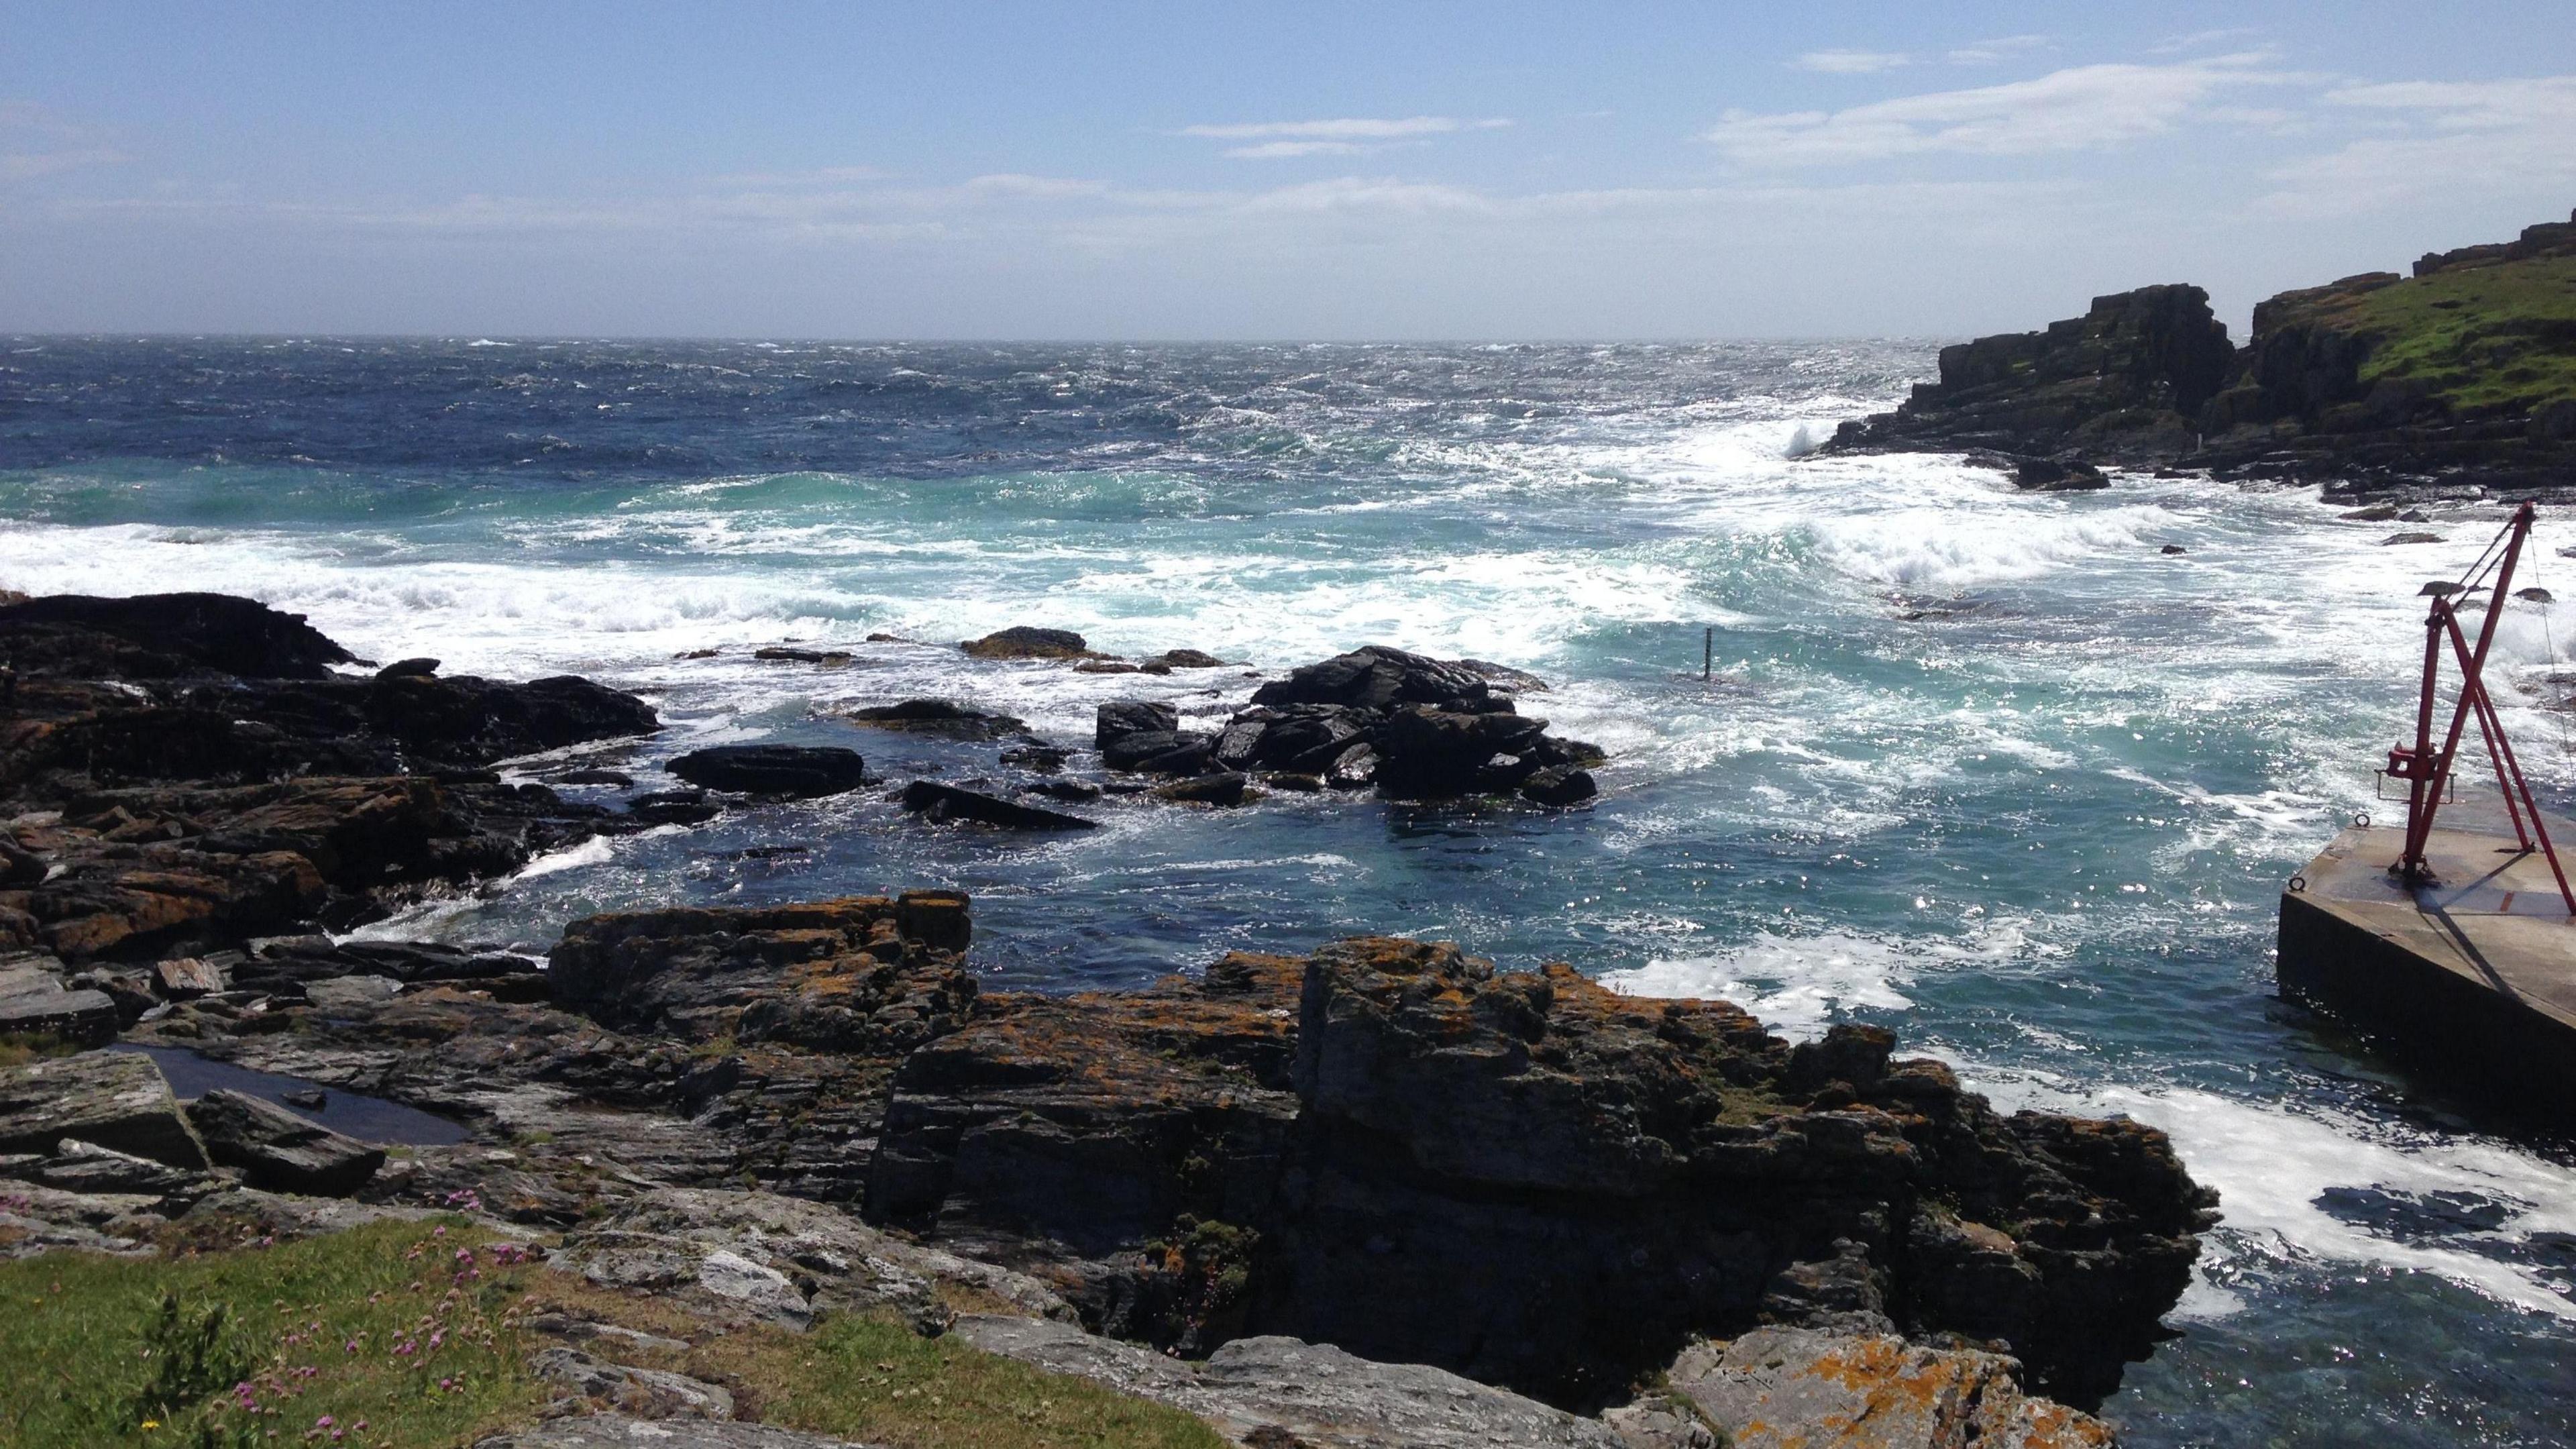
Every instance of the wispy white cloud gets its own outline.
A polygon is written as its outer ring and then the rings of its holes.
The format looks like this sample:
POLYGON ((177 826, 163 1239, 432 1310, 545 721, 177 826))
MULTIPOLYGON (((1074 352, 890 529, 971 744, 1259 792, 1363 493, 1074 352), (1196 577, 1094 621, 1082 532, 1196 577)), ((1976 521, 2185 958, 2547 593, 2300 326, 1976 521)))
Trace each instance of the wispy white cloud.
POLYGON ((2334 151, 2284 164, 2268 174, 2281 188, 2264 200, 2268 209, 2312 215, 2351 213, 2446 196, 2549 196, 2561 205, 2576 186, 2576 75, 2458 82, 2405 82, 2347 85, 2326 92, 2327 105, 2369 115, 2395 133, 2362 138, 2334 151))
POLYGON ((1806 52, 1787 63, 1791 68, 1827 74, 1871 74, 1899 68, 1911 63, 1911 57, 1903 53, 1839 49, 1806 52))
POLYGON ((1510 126, 1510 120, 1501 118, 1466 120, 1445 116, 1422 115, 1402 118, 1345 118, 1276 122, 1201 124, 1184 127, 1179 134, 1218 139, 1279 138, 1350 141, 1399 139, 1510 126))
POLYGON ((48 107, 25 100, 0 100, 0 182, 24 181, 88 167, 120 164, 132 159, 122 151, 102 143, 104 139, 96 130, 74 123, 48 107))
POLYGON ((1945 58, 1954 65, 1974 65, 1993 64, 2050 48, 2053 43, 2050 37, 2040 34, 2020 34, 1978 41, 1950 50, 1945 58))
POLYGON ((0 182, 22 181, 85 167, 123 163, 131 159, 123 153, 109 148, 85 148, 50 152, 16 152, 0 153, 0 182))
POLYGON ((2211 46, 2239 42, 2263 33, 2256 27, 2229 27, 2203 30, 2169 37, 2148 48, 2151 54, 2178 54, 2207 48, 2211 46))
POLYGON ((1330 140, 1278 140, 1227 149, 1223 154, 1228 157, 1244 159, 1277 159, 1324 155, 1355 155, 1371 149, 1351 142, 1330 140))
POLYGON ((1731 110, 1702 135, 1734 162, 1761 167, 1792 167, 1864 163, 1935 152, 2000 156, 2098 149, 2161 135, 2202 113, 2215 96, 2243 88, 2302 79, 2265 68, 2266 55, 2249 53, 2161 65, 2105 64, 2062 69, 2034 79, 1978 88, 1920 94, 1841 110, 1758 114, 1731 110))

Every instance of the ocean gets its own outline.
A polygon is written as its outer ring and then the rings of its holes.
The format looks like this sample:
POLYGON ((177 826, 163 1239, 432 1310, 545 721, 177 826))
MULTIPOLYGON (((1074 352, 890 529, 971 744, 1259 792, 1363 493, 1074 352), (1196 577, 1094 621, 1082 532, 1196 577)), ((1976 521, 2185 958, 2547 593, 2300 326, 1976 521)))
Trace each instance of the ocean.
MULTIPOLYGON (((363 656, 515 678, 575 671, 649 696, 670 727, 652 741, 528 763, 531 780, 578 759, 656 783, 677 751, 745 739, 851 745, 888 779, 993 774, 995 748, 870 731, 842 718, 853 707, 933 694, 1021 717, 1040 733, 1086 745, 1098 702, 1149 697, 1220 717, 1268 675, 1368 642, 1516 665, 1552 682, 1522 708, 1610 751, 1599 800, 1572 811, 1284 795, 1235 813, 1111 801, 1097 833, 1039 839, 925 825, 871 790, 579 846, 482 890, 365 929, 542 951, 571 918, 656 904, 779 901, 928 885, 973 892, 980 966, 995 989, 1132 986, 1247 946, 1297 951, 1360 930, 1452 939, 1509 967, 1562 959, 1628 990, 1733 998, 1793 1037, 1848 1019, 1886 1025, 2004 1105, 2126 1114, 2165 1128, 2225 1211, 2166 1343, 2105 1408, 2133 1445, 2554 1445, 2576 1440, 2576 1150, 2506 1132, 2275 997, 2270 954, 2280 884, 2354 813, 2379 810, 2371 767, 2410 722, 2425 580, 2455 572, 2501 520, 2441 515, 2442 544, 2393 548, 2308 489, 2124 476, 2102 493, 2028 495, 1951 457, 1800 458, 1840 420, 1890 405, 1933 368, 1930 342, 1641 346, 939 346, 492 340, 0 339, 0 586, 38 592, 231 591, 297 612, 363 656), (1155 678, 964 658, 954 642, 1014 623, 1070 628, 1119 655, 1199 648, 1241 665, 1155 678), (758 645, 850 650, 844 667, 754 661, 758 645)), ((2544 677, 2576 636, 2572 593, 2507 616, 2506 720, 2554 807, 2576 805, 2576 740, 2544 677)), ((2562 586, 2576 519, 2542 518, 2536 584, 2562 586)))

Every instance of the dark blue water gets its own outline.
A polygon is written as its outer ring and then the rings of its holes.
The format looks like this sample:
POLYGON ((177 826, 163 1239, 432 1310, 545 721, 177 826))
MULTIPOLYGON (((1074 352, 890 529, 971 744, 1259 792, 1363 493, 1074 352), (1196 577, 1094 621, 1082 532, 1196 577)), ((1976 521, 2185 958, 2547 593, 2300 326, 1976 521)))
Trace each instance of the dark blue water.
MULTIPOLYGON (((1083 741, 1100 700, 1141 695, 1218 716, 1272 672, 1367 641, 1524 666, 1558 686, 1524 706, 1613 751, 1599 802, 1568 814, 1292 796, 1231 815, 1111 801, 1095 834, 1038 841, 922 826, 871 792, 581 848, 497 888, 374 929, 545 947, 568 918, 643 904, 782 900, 926 884, 975 893, 979 960, 998 986, 1133 984, 1243 945, 1298 949, 1354 929, 1448 936, 1512 965, 1559 957, 1635 990, 1730 995, 1796 1035, 1844 1018, 1884 1022, 2007 1103, 2125 1112, 2167 1127, 2228 1212, 2170 1342, 2110 1406, 2134 1444, 2558 1444, 2576 1436, 2576 1174, 2560 1144, 2496 1135, 2276 1002, 2268 958, 2279 883, 2373 795, 2369 768, 2407 712, 2420 581, 2458 568, 2495 521, 2446 516, 2443 546, 2392 549, 2305 493, 2131 477, 2099 495, 2030 497, 1949 458, 1794 461, 1797 448, 1929 372, 1931 347, 1905 343, 1675 347, 950 347, 14 340, 0 350, 0 585, 38 590, 226 589, 302 612, 361 654, 513 676, 577 669, 651 695, 673 728, 657 740, 527 763, 529 776, 598 761, 654 786, 675 751, 749 737, 854 745, 887 777, 996 775, 994 749, 863 731, 840 717, 853 706, 942 693, 1083 741), (1244 667, 1153 680, 963 659, 952 642, 1015 622, 1075 628, 1110 652, 1208 649, 1244 667), (840 669, 753 662, 751 648, 794 640, 853 652, 840 669), (1716 628, 1718 680, 1697 679, 1704 627, 1716 628)), ((2563 802, 2576 769, 2558 716, 2510 704, 2526 761, 2563 802)), ((2574 621, 2516 605, 2500 644, 2520 679, 2549 669, 2574 621)), ((2549 570, 2576 533, 2547 520, 2538 553, 2549 570)))

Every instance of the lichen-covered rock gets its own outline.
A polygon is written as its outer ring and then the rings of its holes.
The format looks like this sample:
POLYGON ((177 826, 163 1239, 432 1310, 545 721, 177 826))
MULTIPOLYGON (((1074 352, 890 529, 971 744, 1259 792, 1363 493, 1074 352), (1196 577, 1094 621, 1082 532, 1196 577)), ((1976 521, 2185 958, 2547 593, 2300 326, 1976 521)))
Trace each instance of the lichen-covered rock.
POLYGON ((2116 1438, 2105 1423, 2070 1408, 2022 1392, 2013 1358, 1978 1350, 1925 1347, 1886 1335, 1845 1336, 1790 1327, 1751 1332, 1729 1344, 1697 1345, 1681 1354, 1666 1377, 1669 1392, 1687 1400, 1738 1449, 2110 1449, 2116 1438))
POLYGON ((874 1449, 874 1446, 813 1433, 753 1423, 698 1421, 677 1429, 658 1421, 615 1413, 558 1418, 535 1426, 488 1435, 475 1441, 472 1449, 874 1449))
POLYGON ((735 1402, 730 1390, 673 1372, 635 1367, 608 1361, 569 1346, 548 1346, 530 1357, 531 1372, 563 1393, 602 1410, 649 1420, 689 1419, 726 1421, 734 1418, 735 1402))
POLYGON ((208 1160, 157 1065, 142 1053, 101 1050, 0 1070, 0 1153, 56 1154, 63 1139, 75 1139, 184 1169, 204 1170, 208 1160))

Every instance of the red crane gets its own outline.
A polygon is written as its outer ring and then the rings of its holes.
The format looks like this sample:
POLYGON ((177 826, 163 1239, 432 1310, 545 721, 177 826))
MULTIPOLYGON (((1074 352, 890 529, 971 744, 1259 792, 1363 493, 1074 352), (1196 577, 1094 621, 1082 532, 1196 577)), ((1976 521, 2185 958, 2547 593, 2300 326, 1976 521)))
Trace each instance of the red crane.
POLYGON ((2423 676, 2413 745, 2391 748, 2385 774, 2409 782, 2407 829, 2403 853, 2389 871, 2413 886, 2438 884, 2424 854, 2468 721, 2475 719, 2499 783, 2505 809, 2523 855, 2537 850, 2547 858, 2571 920, 2576 920, 2576 899, 2482 676, 2522 552, 2537 515, 2534 504, 2523 502, 2497 537, 2454 585, 2427 585, 2432 594, 2427 621, 2423 676), (2445 641, 2462 674, 2459 692, 2446 735, 2437 754, 2431 738, 2445 641), (2474 647, 2462 629, 2455 604, 2491 570, 2495 577, 2474 647))

